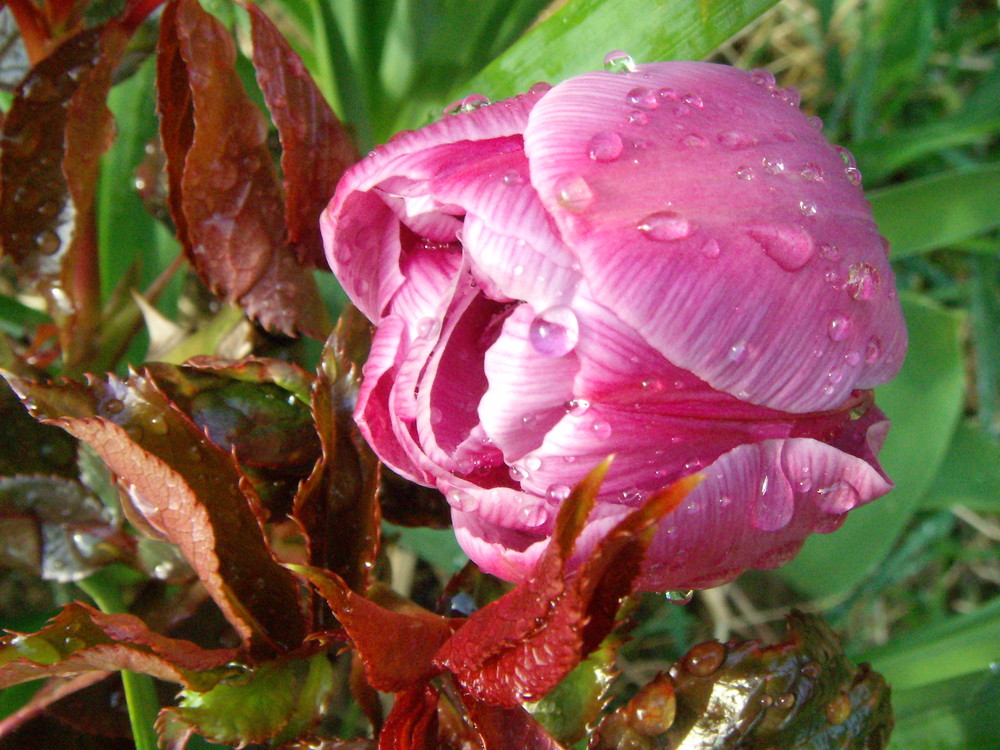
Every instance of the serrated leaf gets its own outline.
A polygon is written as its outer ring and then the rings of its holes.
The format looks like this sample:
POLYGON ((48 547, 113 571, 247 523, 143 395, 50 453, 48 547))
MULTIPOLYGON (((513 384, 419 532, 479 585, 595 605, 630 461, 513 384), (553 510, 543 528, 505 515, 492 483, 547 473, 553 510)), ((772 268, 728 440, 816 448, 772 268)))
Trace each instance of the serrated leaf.
POLYGON ((250 16, 253 45, 253 61, 259 84, 282 145, 281 161, 285 190, 285 214, 289 241, 300 263, 309 263, 325 268, 326 261, 319 229, 319 214, 330 200, 341 174, 359 158, 348 132, 334 114, 298 56, 274 25, 255 4, 247 3, 245 7, 250 16))
POLYGON ((6 635, 0 641, 0 688, 44 677, 74 675, 92 671, 125 670, 151 675, 160 679, 203 690, 208 688, 233 671, 223 666, 236 658, 236 649, 205 650, 188 641, 166 637, 150 631, 138 617, 125 614, 105 614, 80 603, 70 603, 48 626, 33 634, 6 635))
POLYGON ((365 593, 380 545, 380 512, 378 500, 380 469, 379 461, 361 435, 353 419, 353 410, 360 381, 361 362, 370 342, 370 327, 356 309, 348 307, 323 351, 320 367, 312 393, 312 412, 322 445, 322 456, 307 479, 300 487, 294 503, 294 515, 307 537, 310 564, 337 573, 354 592, 365 593))
POLYGON ((46 385, 8 376, 9 381, 37 416, 59 426, 90 445, 114 473, 130 499, 135 521, 145 523, 155 532, 178 545, 217 604, 255 657, 298 647, 306 631, 295 578, 273 559, 254 511, 259 502, 243 478, 231 454, 220 449, 158 390, 148 375, 135 373, 128 380, 91 378, 89 386, 70 382, 46 385))
POLYGON ((391 711, 382 730, 379 734, 378 750, 435 750, 439 747, 438 736, 438 701, 440 695, 436 689, 428 684, 421 684, 397 694, 391 711))
POLYGON ((465 701, 465 707, 485 750, 507 750, 511 748, 522 750, 565 750, 522 706, 504 707, 497 706, 481 701, 465 701))
POLYGON ((309 731, 319 720, 334 688, 333 669, 325 654, 317 654, 307 660, 281 661, 268 662, 240 676, 218 684, 206 691, 184 690, 180 696, 180 706, 163 709, 156 723, 162 746, 168 750, 182 750, 194 732, 213 742, 235 745, 292 740, 309 731))
POLYGON ((265 326, 292 335, 299 331, 323 339, 329 327, 319 293, 310 271, 298 263, 288 245, 277 173, 266 145, 267 121, 245 93, 235 68, 236 48, 227 30, 195 0, 173 0, 166 8, 161 19, 157 80, 162 142, 166 154, 171 213, 186 254, 209 287, 228 301, 236 302, 265 326))

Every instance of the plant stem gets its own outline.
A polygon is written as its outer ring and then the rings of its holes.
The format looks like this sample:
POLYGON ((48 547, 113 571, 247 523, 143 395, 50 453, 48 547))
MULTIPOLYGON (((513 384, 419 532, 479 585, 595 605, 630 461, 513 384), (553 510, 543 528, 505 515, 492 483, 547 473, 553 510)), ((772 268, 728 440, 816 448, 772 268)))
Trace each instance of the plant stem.
MULTIPOLYGON (((136 750, 157 750, 158 745, 154 725, 159 708, 159 704, 151 676, 123 670, 121 675, 133 738, 136 750)), ((104 569, 87 578, 77 582, 78 586, 92 599, 100 610, 107 614, 122 613, 126 611, 118 586, 108 569, 104 569)))

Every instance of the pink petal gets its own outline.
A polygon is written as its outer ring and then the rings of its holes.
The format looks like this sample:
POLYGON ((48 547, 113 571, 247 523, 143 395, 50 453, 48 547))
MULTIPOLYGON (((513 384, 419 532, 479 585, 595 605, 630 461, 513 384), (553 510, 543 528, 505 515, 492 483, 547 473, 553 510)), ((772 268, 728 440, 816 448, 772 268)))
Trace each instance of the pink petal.
POLYGON ((750 401, 786 411, 812 411, 836 407, 852 390, 887 381, 900 367, 906 338, 891 269, 861 190, 849 180, 840 157, 798 109, 741 70, 701 63, 666 63, 641 66, 635 74, 592 73, 576 77, 555 87, 532 111, 524 137, 533 183, 568 245, 574 248, 596 299, 637 331, 670 361, 722 390, 750 401), (620 138, 623 146, 616 158, 593 158, 595 139, 620 138))

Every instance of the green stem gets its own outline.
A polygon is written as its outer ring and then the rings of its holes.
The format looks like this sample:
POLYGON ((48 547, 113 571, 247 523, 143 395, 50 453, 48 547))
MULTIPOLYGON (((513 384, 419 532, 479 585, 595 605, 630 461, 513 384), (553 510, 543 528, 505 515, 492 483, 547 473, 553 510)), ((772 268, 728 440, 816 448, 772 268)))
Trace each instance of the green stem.
MULTIPOLYGON (((157 750, 158 745, 154 725, 159 708, 159 704, 151 676, 123 670, 121 674, 131 727, 136 750, 157 750)), ((92 599, 100 610, 107 614, 125 613, 126 609, 117 584, 112 578, 111 571, 104 569, 87 578, 77 582, 78 586, 92 599)))

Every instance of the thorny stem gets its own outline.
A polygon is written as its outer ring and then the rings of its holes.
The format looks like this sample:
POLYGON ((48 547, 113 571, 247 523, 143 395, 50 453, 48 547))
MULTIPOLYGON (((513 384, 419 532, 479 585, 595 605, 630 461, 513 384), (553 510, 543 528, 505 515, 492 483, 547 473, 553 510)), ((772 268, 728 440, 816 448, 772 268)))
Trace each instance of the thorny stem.
MULTIPOLYGON (((157 740, 154 725, 159 708, 159 704, 151 677, 124 670, 121 675, 133 738, 136 750, 157 750, 157 740)), ((76 583, 92 599, 101 611, 107 614, 114 614, 127 612, 117 584, 110 578, 107 570, 102 570, 76 583)))

